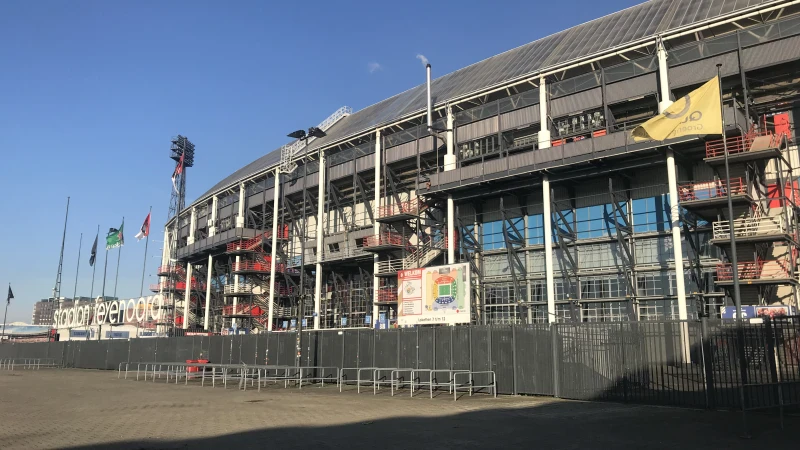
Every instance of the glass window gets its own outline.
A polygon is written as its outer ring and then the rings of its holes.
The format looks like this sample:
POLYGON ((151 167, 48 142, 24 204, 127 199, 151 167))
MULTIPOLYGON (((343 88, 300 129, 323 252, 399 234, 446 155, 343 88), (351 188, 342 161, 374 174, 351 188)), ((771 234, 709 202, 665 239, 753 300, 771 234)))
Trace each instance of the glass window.
POLYGON ((528 215, 528 245, 540 245, 544 244, 544 233, 543 214, 528 215))
MULTIPOLYGON (((612 204, 605 204, 586 207, 576 209, 576 231, 578 239, 584 239, 604 237, 609 237, 616 234, 616 221, 614 208, 612 204)), ((624 214, 627 214, 627 208, 625 204, 621 202, 620 206, 624 214)))
POLYGON ((666 195, 656 195, 658 196, 632 200, 633 216, 633 229, 635 233, 653 232, 662 231, 668 231, 670 222, 668 196, 666 195))
POLYGON ((503 229, 502 220, 484 223, 481 230, 483 250, 492 250, 505 248, 505 241, 503 235, 503 229))

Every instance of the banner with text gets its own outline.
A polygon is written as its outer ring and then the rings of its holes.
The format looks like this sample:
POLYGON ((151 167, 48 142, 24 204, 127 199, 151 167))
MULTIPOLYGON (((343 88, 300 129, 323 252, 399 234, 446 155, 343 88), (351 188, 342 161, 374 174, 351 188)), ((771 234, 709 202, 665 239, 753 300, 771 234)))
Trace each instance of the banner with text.
POLYGON ((471 304, 470 275, 469 264, 455 264, 450 265, 407 270, 401 270, 398 274, 398 325, 403 326, 408 326, 430 324, 445 324, 470 323, 470 309, 471 304))

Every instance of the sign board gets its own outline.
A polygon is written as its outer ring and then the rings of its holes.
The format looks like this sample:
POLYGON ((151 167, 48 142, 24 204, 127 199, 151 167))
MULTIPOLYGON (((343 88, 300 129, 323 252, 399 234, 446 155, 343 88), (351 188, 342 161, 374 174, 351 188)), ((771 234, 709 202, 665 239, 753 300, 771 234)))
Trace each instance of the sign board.
POLYGON ((105 338, 108 339, 127 339, 131 336, 129 331, 106 331, 105 334, 105 338))
POLYGON ((403 326, 409 326, 431 324, 446 324, 469 323, 471 318, 471 307, 470 272, 469 265, 465 263, 398 271, 398 325, 403 326))
POLYGON ((92 333, 90 333, 90 330, 69 330, 69 337, 72 338, 86 338, 88 339, 92 333))
MULTIPOLYGON (((787 316, 795 314, 795 308, 785 305, 760 306, 746 305, 741 306, 742 314, 742 318, 746 319, 757 318, 773 318, 787 316)), ((735 306, 723 306, 721 313, 721 318, 726 319, 736 319, 736 310, 735 306)))
POLYGON ((163 314, 164 298, 160 293, 152 296, 136 299, 105 301, 102 297, 98 297, 93 304, 76 301, 72 308, 60 308, 54 312, 54 328, 63 328, 82 327, 92 325, 135 323, 161 320, 163 314))

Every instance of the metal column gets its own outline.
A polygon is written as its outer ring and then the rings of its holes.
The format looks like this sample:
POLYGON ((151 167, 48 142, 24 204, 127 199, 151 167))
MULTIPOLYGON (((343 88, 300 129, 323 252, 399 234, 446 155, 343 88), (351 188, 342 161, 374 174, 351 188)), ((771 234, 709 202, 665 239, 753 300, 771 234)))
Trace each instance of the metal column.
POLYGON ((243 228, 245 225, 245 195, 246 193, 245 184, 242 182, 239 187, 239 193, 238 212, 236 220, 236 228, 243 228))
POLYGON ((193 244, 195 241, 196 217, 196 207, 192 207, 191 210, 189 230, 187 240, 187 245, 193 244))
POLYGON ((548 120, 549 120, 547 102, 547 92, 546 79, 541 76, 539 86, 539 98, 540 120, 540 130, 537 136, 538 144, 538 149, 549 148, 551 145, 551 135, 548 120))

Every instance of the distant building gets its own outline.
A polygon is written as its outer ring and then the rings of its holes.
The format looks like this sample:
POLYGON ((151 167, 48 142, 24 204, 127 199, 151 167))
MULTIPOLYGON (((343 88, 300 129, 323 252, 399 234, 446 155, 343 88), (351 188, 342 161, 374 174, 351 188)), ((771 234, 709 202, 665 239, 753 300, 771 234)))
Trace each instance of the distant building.
MULTIPOLYGON (((68 308, 74 306, 76 301, 94 303, 93 299, 89 297, 68 298, 64 297, 55 298, 52 297, 38 301, 34 305, 31 323, 34 325, 44 325, 53 326, 53 318, 55 311, 61 308, 68 308)), ((116 297, 105 296, 105 301, 116 300, 116 297)))

